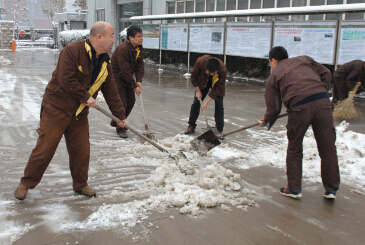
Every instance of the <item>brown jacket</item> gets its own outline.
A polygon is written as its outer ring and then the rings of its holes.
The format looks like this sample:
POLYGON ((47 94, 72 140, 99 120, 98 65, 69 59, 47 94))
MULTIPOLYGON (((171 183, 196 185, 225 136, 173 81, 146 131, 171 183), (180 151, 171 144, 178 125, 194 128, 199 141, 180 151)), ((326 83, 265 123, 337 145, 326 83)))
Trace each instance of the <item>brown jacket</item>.
POLYGON ((137 86, 136 82, 141 82, 144 75, 143 49, 142 45, 135 48, 133 46, 129 41, 125 41, 119 45, 113 53, 111 60, 112 64, 113 75, 119 89, 122 86, 131 86, 134 90, 137 86), (134 73, 136 77, 136 81, 132 78, 134 73))
POLYGON ((292 58, 280 61, 268 79, 265 90, 265 98, 267 109, 264 119, 266 124, 269 123, 269 127, 270 129, 277 119, 277 117, 281 111, 282 102, 287 108, 290 108, 298 102, 314 94, 329 91, 332 76, 330 71, 324 66, 318 63, 308 56, 299 56, 292 58))
POLYGON ((126 119, 123 104, 119 97, 116 85, 113 78, 109 59, 102 64, 100 73, 93 86, 89 89, 92 73, 92 62, 91 55, 92 55, 90 46, 86 40, 69 43, 60 53, 58 63, 46 88, 43 98, 46 103, 49 103, 71 115, 77 114, 76 113, 79 108, 81 112, 77 116, 78 119, 87 117, 88 113, 88 107, 81 104, 86 103, 90 96, 89 91, 92 87, 94 91, 92 96, 96 99, 98 92, 101 90, 112 114, 122 120, 126 119), (95 87, 100 84, 102 84, 98 87, 95 87))
POLYGON ((364 65, 365 63, 361 60, 354 60, 344 64, 337 69, 336 70, 333 76, 335 80, 336 78, 336 82, 339 82, 339 85, 346 86, 347 91, 351 91, 353 89, 354 83, 359 82, 360 80, 360 76, 364 69, 364 65))
MULTIPOLYGON (((208 81, 209 75, 206 71, 205 65, 207 61, 211 58, 216 58, 214 57, 209 55, 205 55, 203 56, 198 58, 191 73, 191 81, 193 86, 202 89, 206 87, 208 81)), ((217 58, 220 62, 221 67, 217 74, 213 76, 211 93, 210 91, 209 96, 212 99, 216 100, 218 95, 219 96, 224 97, 225 95, 225 83, 227 76, 227 69, 223 62, 219 59, 217 58)))

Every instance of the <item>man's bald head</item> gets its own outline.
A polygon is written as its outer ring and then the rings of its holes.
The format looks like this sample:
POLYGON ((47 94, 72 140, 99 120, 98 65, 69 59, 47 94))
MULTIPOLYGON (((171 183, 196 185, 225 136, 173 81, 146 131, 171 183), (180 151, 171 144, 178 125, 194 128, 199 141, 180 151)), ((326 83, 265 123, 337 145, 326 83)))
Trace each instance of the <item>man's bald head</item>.
POLYGON ((111 24, 108 24, 108 23, 101 21, 97 21, 99 22, 94 23, 90 31, 90 35, 88 35, 92 38, 96 37, 98 34, 102 34, 100 35, 105 36, 106 30, 106 26, 111 24))

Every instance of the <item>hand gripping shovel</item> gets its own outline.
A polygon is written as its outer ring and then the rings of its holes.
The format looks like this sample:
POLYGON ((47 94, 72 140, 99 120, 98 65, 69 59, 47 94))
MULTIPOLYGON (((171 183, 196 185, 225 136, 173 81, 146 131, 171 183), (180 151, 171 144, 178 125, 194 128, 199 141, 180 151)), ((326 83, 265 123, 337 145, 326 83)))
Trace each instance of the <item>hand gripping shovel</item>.
MULTIPOLYGON (((203 109, 206 123, 207 127, 208 128, 202 128, 203 132, 207 132, 207 131, 211 130, 215 133, 218 133, 218 131, 216 127, 210 127, 208 123, 208 120, 206 115, 206 111, 204 110, 203 109)), ((199 100, 202 107, 203 104, 201 98, 199 98, 199 100)), ((208 94, 210 91, 209 89, 209 91, 208 94)))
MULTIPOLYGON (((143 117, 145 125, 145 129, 146 133, 144 134, 142 135, 144 135, 148 138, 154 141, 157 141, 157 139, 154 133, 149 133, 148 127, 147 123, 144 109, 143 102, 142 94, 139 95, 141 101, 141 105, 143 114, 143 117)), ((143 143, 146 141, 142 138, 140 138, 142 143, 143 143)))
MULTIPOLYGON (((171 153, 170 153, 159 145, 144 135, 138 132, 138 131, 127 124, 125 127, 137 135, 141 138, 148 142, 166 155, 170 158, 176 160, 175 158, 171 156, 171 153)), ((122 122, 122 121, 98 105, 96 105, 95 108, 118 123, 122 122)), ((184 153, 180 151, 185 158, 187 158, 184 153)))
MULTIPOLYGON (((215 136, 213 132, 208 133, 212 131, 210 130, 197 138, 190 142, 195 150, 201 155, 203 155, 207 153, 207 152, 220 144, 220 142, 217 136, 215 136)), ((246 129, 254 127, 259 125, 259 122, 246 126, 222 134, 219 138, 221 139, 225 136, 242 131, 246 129)), ((277 117, 280 118, 284 117, 288 115, 288 113, 285 113, 277 117)))

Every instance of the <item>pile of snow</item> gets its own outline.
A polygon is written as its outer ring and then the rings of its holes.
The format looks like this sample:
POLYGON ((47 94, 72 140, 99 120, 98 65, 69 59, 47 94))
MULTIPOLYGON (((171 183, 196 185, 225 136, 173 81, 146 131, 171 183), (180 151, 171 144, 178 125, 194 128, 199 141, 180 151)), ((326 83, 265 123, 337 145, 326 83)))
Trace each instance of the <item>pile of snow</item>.
POLYGON ((6 66, 13 65, 13 63, 8 59, 2 56, 0 56, 0 66, 6 66))
POLYGON ((90 30, 66 30, 68 31, 63 31, 59 33, 59 40, 61 43, 64 48, 68 43, 70 43, 76 41, 83 40, 88 38, 90 33, 90 30))
MULTIPOLYGON (((171 153, 178 152, 172 155, 175 159, 163 157, 164 155, 151 145, 146 143, 141 147, 140 143, 131 143, 126 147, 121 147, 119 150, 121 156, 129 156, 133 151, 135 156, 146 155, 142 160, 145 161, 154 161, 160 164, 150 175, 141 186, 137 186, 137 190, 128 191, 114 190, 109 194, 104 195, 100 195, 96 197, 104 200, 133 198, 135 200, 127 203, 118 204, 105 204, 92 214, 85 221, 72 223, 67 225, 66 230, 108 228, 121 226, 128 229, 147 220, 149 215, 154 211, 164 213, 170 208, 178 208, 181 214, 191 215, 192 217, 196 217, 204 213, 204 208, 220 206, 219 207, 226 211, 231 211, 233 206, 239 209, 246 211, 249 206, 260 207, 257 203, 246 196, 251 195, 255 195, 256 192, 243 187, 243 182, 240 175, 214 162, 200 169, 189 161, 182 157, 178 150, 185 150, 193 160, 200 158, 196 152, 192 149, 190 142, 194 137, 184 135, 177 135, 174 137, 165 139, 158 142, 171 153), (147 199, 137 200, 138 197, 150 195, 147 199), (150 155, 154 155, 153 159, 150 155)), ((148 226, 154 225, 149 222, 148 226)), ((110 203, 113 201, 105 201, 110 203)))
POLYGON ((123 31, 122 31, 119 33, 122 38, 126 38, 127 36, 127 29, 130 27, 125 28, 123 31))

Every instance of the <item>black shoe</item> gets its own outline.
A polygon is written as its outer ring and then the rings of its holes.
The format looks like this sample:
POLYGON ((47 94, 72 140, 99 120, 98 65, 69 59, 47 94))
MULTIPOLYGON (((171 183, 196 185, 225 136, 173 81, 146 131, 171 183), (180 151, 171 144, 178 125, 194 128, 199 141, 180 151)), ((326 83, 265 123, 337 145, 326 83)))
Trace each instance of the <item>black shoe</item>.
POLYGON ((128 138, 128 136, 126 132, 121 132, 117 134, 120 136, 118 137, 124 138, 128 138))
POLYGON ((302 197, 302 193, 295 193, 290 190, 289 187, 284 187, 280 188, 280 194, 285 195, 283 196, 294 198, 298 198, 302 197))
POLYGON ((191 134, 195 132, 195 130, 194 126, 189 125, 186 131, 185 130, 185 134, 191 134))
POLYGON ((336 197, 336 190, 327 190, 323 196, 327 199, 335 199, 336 197))

